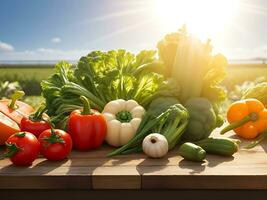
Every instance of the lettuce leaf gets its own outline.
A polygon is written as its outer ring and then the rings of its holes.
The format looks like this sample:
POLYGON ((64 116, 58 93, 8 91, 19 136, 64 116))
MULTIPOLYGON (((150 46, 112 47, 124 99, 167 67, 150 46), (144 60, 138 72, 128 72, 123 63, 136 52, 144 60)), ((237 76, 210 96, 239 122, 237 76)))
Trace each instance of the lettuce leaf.
POLYGON ((209 99, 213 104, 218 104, 226 99, 226 93, 224 89, 220 84, 225 75, 225 68, 228 64, 226 59, 222 54, 212 55, 212 48, 209 39, 205 44, 199 39, 187 33, 186 27, 182 27, 178 32, 172 33, 165 36, 158 44, 158 49, 160 60, 162 60, 165 65, 165 70, 168 77, 176 80, 178 86, 180 91, 179 99, 183 104, 189 99, 196 97, 203 97, 209 99))
POLYGON ((162 95, 167 96, 177 96, 179 92, 173 81, 165 79, 163 75, 153 70, 164 65, 160 62, 156 62, 156 52, 144 50, 136 55, 121 49, 106 52, 94 51, 83 57, 79 61, 77 65, 72 65, 67 62, 59 62, 55 68, 55 73, 46 80, 42 81, 41 84, 49 115, 52 116, 52 122, 56 123, 65 122, 70 112, 77 108, 81 108, 82 104, 78 98, 82 95, 89 99, 91 106, 101 112, 107 102, 116 99, 133 99, 146 108, 154 99, 162 95))
POLYGON ((242 99, 253 98, 255 98, 262 102, 265 105, 267 105, 267 82, 261 82, 263 83, 259 83, 252 87, 247 89, 244 93, 242 97, 242 99))
POLYGON ((225 66, 229 65, 228 64, 227 61, 223 55, 219 54, 212 58, 212 60, 210 64, 210 68, 206 74, 203 81, 202 93, 201 94, 202 97, 206 97, 208 99, 212 102, 217 102, 217 103, 221 102, 225 100, 227 95, 226 90, 219 84, 223 81, 226 74, 225 70, 225 66))

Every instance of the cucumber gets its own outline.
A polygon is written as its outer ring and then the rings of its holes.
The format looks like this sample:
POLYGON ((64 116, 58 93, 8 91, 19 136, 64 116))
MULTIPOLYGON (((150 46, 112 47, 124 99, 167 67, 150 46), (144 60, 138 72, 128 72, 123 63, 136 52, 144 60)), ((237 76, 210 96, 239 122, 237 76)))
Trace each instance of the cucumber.
POLYGON ((199 146, 195 144, 189 142, 185 142, 187 143, 182 144, 179 149, 179 153, 183 158, 187 160, 200 162, 204 160, 206 156, 206 151, 199 146))
POLYGON ((236 152, 238 151, 238 145, 240 141, 228 138, 207 138, 194 143, 196 144, 203 148, 207 153, 219 155, 226 156, 231 156, 236 152))

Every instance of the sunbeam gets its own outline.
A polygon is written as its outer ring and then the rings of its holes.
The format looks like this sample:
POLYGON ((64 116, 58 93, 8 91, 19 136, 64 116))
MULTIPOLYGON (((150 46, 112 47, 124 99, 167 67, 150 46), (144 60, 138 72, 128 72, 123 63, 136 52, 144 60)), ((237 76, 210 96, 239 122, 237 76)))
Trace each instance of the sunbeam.
POLYGON ((106 15, 100 16, 94 18, 90 18, 92 19, 82 21, 81 24, 87 24, 95 22, 104 21, 110 20, 115 18, 124 17, 132 15, 139 15, 147 11, 149 9, 145 8, 136 8, 138 9, 134 9, 122 11, 118 12, 110 13, 106 15))
POLYGON ((234 17, 237 13, 239 8, 239 1, 237 0, 186 0, 188 1, 180 0, 156 0, 155 5, 156 15, 158 15, 158 21, 166 27, 163 27, 167 30, 175 29, 182 24, 186 24, 192 32, 200 37, 211 37, 215 35, 225 28, 226 26, 230 24, 234 17))
POLYGON ((236 31, 240 34, 244 33, 249 34, 249 30, 241 21, 246 19, 242 18, 241 17, 240 13, 250 12, 262 15, 266 15, 267 11, 266 7, 257 6, 245 0, 168 0, 146 0, 142 1, 119 1, 123 4, 117 4, 116 6, 122 6, 120 11, 108 13, 104 15, 95 17, 80 23, 87 24, 100 22, 107 23, 116 20, 120 20, 120 18, 127 18, 136 19, 136 23, 130 22, 132 24, 123 23, 121 27, 112 32, 101 35, 88 43, 90 45, 101 42, 126 33, 148 24, 150 28, 161 32, 158 35, 177 30, 181 25, 186 24, 190 33, 196 35, 202 39, 210 38, 219 41, 216 43, 222 43, 226 42, 226 38, 224 35, 232 29, 236 31), (126 7, 129 9, 122 9, 126 7))
POLYGON ((91 41, 90 41, 88 45, 91 45, 98 42, 104 41, 108 39, 112 38, 121 34, 129 32, 131 30, 133 30, 140 27, 148 24, 152 22, 152 19, 148 19, 146 20, 142 20, 144 21, 134 24, 133 24, 126 26, 123 27, 108 34, 106 34, 95 39, 91 41))
POLYGON ((266 17, 267 13, 267 8, 261 5, 262 6, 255 5, 251 3, 249 3, 246 1, 241 1, 240 6, 241 7, 243 11, 247 12, 256 13, 254 14, 265 15, 266 17))

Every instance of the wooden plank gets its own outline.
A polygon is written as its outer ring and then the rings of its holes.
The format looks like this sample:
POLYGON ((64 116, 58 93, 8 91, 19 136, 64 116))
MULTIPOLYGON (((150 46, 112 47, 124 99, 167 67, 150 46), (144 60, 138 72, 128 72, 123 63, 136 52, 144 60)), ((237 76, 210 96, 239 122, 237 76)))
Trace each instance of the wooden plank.
POLYGON ((223 176, 215 175, 198 176, 190 175, 172 175, 174 176, 168 175, 164 176, 160 175, 159 176, 155 175, 156 176, 142 176, 142 189, 225 189, 223 190, 230 189, 267 189, 267 177, 265 174, 264 176, 260 175, 259 176, 243 175, 234 176, 228 175, 221 175, 223 176))
MULTIPOLYGON (((45 159, 41 157, 38 159, 34 161, 33 166, 55 166, 53 167, 60 166, 73 166, 71 167, 82 166, 131 166, 136 165, 144 160, 146 157, 143 153, 138 154, 124 155, 113 157, 111 158, 106 156, 108 152, 110 152, 113 148, 106 146, 103 147, 97 150, 85 152, 79 152, 74 150, 69 157, 70 158, 60 162, 47 161, 46 159, 45 159)), ((0 168, 11 164, 11 162, 7 159, 3 160, 0 160, 0 168)))
POLYGON ((38 200, 50 200, 57 199, 72 200, 77 199, 81 200, 96 199, 109 199, 113 200, 120 199, 119 197, 125 197, 128 199, 147 199, 160 200, 165 199, 169 197, 176 197, 182 200, 185 199, 210 200, 240 199, 245 200, 251 200, 256 198, 259 199, 266 199, 267 194, 267 190, 224 190, 223 192, 220 190, 54 190, 24 190, 20 189, 18 190, 0 190, 1 197, 6 200, 29 200, 29 197, 38 197, 38 200))
MULTIPOLYGON (((142 188, 145 189, 267 189, 267 157, 265 152, 267 148, 266 144, 259 145, 253 149, 249 150, 242 148, 247 145, 250 141, 242 141, 241 149, 232 157, 225 157, 213 155, 208 155, 204 162, 199 163, 183 160, 181 157, 177 156, 178 162, 171 160, 171 164, 167 163, 163 166, 151 165, 138 165, 138 171, 142 176, 142 188)), ((213 136, 219 136, 219 130, 217 129, 213 134, 213 136)), ((223 137, 234 137, 232 132, 223 137)))
POLYGON ((10 176, 8 175, 4 176, 0 176, 0 188, 3 189, 90 189, 91 187, 91 179, 86 176, 68 176, 64 175, 56 176, 42 176, 38 175, 32 176, 26 175, 28 176, 10 176))
MULTIPOLYGON (((176 166, 182 159, 179 155, 178 157, 177 148, 169 153, 166 157, 159 159, 151 159, 142 154, 137 154, 126 156, 117 156, 113 158, 108 158, 104 156, 99 156, 98 158, 94 158, 86 157, 88 154, 88 152, 74 152, 80 154, 84 154, 85 157, 76 157, 76 154, 72 154, 70 158, 60 162, 47 161, 46 159, 42 158, 37 159, 33 164, 33 166, 40 167, 40 166, 63 167, 86 167, 95 166, 93 167, 102 166, 152 166, 166 166, 164 165, 171 166, 176 166)), ((208 155, 207 157, 209 165, 221 165, 244 164, 248 163, 247 158, 249 157, 253 158, 253 163, 256 164, 263 163, 267 163, 267 157, 265 152, 260 145, 254 149, 250 150, 246 150, 242 149, 232 157, 227 157, 208 155)), ((0 161, 0 168, 6 166, 11 165, 11 162, 7 159, 0 161)), ((189 165, 197 165, 193 162, 190 162, 189 165)))
POLYGON ((29 168, 27 167, 16 167, 11 165, 0 169, 0 188, 3 189, 91 189, 91 181, 92 183, 91 177, 93 169, 91 168, 85 168, 79 167, 75 168, 63 167, 53 167, 33 166, 29 168))
MULTIPOLYGON (((106 157, 107 153, 111 151, 112 147, 104 146, 97 150, 86 152, 81 152, 73 151, 68 159, 60 162, 51 162, 41 157, 36 160, 31 167, 14 167, 8 159, 0 160, 0 189, 13 189, 17 188, 26 189, 123 189, 219 189, 267 189, 267 155, 266 157, 267 144, 262 144, 251 150, 242 149, 232 157, 224 157, 212 155, 208 155, 205 162, 197 163, 183 160, 177 153, 177 148, 172 151, 165 157, 161 159, 151 159, 142 154, 135 154, 118 156, 110 158, 106 157)), ((218 137, 218 129, 212 134, 218 137)), ((225 136, 233 137, 233 133, 229 133, 225 136)), ((248 141, 242 143, 242 147, 248 144, 248 141)))
POLYGON ((142 174, 142 189, 154 189, 158 188, 167 189, 267 189, 267 173, 266 164, 250 165, 219 165, 212 167, 207 166, 209 165, 189 165, 183 164, 183 166, 179 165, 175 166, 167 166, 163 167, 155 166, 140 166, 138 170, 139 173, 142 174))
POLYGON ((141 189, 141 177, 137 171, 135 166, 118 166, 114 167, 99 167, 94 170, 92 177, 92 185, 93 189, 141 189))

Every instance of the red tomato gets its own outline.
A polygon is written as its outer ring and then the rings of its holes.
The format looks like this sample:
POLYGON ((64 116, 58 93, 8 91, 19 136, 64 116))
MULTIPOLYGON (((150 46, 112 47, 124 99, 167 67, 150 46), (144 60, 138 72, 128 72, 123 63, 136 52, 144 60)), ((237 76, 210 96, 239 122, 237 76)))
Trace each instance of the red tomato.
POLYGON ((9 137, 6 142, 6 150, 5 157, 9 157, 13 164, 20 166, 27 166, 31 165, 34 160, 38 157, 40 150, 40 144, 37 138, 32 134, 28 132, 21 132, 14 134, 9 137))
POLYGON ((21 131, 27 131, 33 134, 37 137, 39 137, 40 134, 44 131, 48 129, 51 129, 51 127, 49 123, 43 120, 35 121, 32 120, 28 118, 24 117, 23 117, 21 121, 20 127, 21 129, 21 131))
POLYGON ((48 129, 41 133, 38 139, 41 145, 41 155, 42 153, 46 159, 56 161, 65 159, 70 153, 72 149, 72 140, 70 135, 64 131, 59 129, 48 129))

